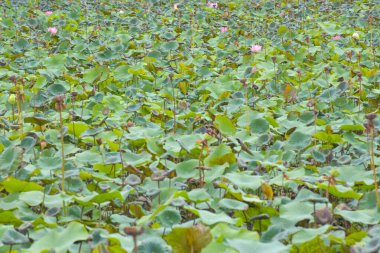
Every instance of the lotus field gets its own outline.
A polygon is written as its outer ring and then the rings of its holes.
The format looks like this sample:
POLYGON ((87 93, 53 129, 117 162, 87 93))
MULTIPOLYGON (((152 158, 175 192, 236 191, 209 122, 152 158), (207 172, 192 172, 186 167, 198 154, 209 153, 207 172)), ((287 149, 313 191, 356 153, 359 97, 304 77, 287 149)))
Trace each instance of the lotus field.
POLYGON ((380 3, 375 0, 223 0, 212 2, 201 0, 55 0, 2 0, 0 7, 0 252, 15 253, 88 253, 314 253, 363 253, 380 252, 380 199, 378 185, 380 178, 380 18, 380 3))

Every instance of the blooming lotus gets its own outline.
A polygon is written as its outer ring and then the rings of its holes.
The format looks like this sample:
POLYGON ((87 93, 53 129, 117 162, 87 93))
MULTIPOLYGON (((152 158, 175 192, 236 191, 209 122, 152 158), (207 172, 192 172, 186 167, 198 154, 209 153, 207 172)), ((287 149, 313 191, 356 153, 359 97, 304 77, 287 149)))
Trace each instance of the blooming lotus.
POLYGON ((224 33, 228 31, 228 27, 221 27, 221 33, 224 33))
POLYGON ((51 15, 53 12, 51 11, 46 11, 45 14, 47 16, 51 15))
POLYGON ((253 53, 260 52, 262 50, 262 46, 260 45, 252 45, 250 49, 252 53, 253 51, 253 53))
POLYGON ((216 3, 210 2, 208 2, 207 5, 212 8, 218 8, 218 3, 214 2, 216 3))
POLYGON ((178 5, 180 4, 177 3, 173 5, 173 9, 176 11, 179 10, 178 5))
POLYGON ((339 35, 335 35, 337 36, 334 36, 333 35, 332 40, 336 41, 341 39, 342 37, 339 35))
POLYGON ((56 34, 58 31, 56 27, 49 27, 48 29, 48 33, 49 32, 52 34, 56 34))

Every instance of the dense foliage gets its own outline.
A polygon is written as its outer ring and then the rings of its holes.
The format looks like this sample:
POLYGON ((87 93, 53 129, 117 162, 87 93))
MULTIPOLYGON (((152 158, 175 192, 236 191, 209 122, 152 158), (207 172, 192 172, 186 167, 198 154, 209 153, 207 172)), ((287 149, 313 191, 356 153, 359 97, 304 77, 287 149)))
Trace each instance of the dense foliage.
POLYGON ((378 113, 380 96, 379 81, 380 36, 379 7, 374 0, 304 1, 286 0, 276 1, 242 0, 210 2, 192 0, 179 2, 156 0, 101 0, 13 1, 5 0, 0 3, 0 182, 0 252, 110 252, 173 253, 330 252, 377 252, 380 248, 380 202, 377 187, 380 146, 378 113))

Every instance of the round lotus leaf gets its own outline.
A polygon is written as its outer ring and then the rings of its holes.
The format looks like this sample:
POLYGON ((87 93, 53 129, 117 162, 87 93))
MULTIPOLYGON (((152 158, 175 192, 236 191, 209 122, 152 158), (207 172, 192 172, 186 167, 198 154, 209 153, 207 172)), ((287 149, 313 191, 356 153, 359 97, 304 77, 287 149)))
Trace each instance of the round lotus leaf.
POLYGON ((89 129, 83 132, 80 136, 82 137, 95 136, 100 133, 104 131, 104 128, 103 127, 99 127, 101 128, 89 129))
POLYGON ((305 124, 309 124, 313 122, 314 120, 314 113, 309 111, 302 113, 299 118, 300 122, 304 123, 305 124))
POLYGON ((249 189, 256 190, 261 186, 262 182, 262 178, 261 176, 251 175, 240 173, 229 173, 225 175, 225 178, 231 182, 235 185, 242 189, 249 189))
POLYGON ((27 152, 34 147, 36 143, 36 139, 30 136, 26 136, 21 142, 20 146, 26 151, 24 152, 27 152))
POLYGON ((379 252, 380 248, 380 238, 378 237, 374 237, 376 238, 372 238, 363 248, 361 252, 364 253, 366 253, 379 252))
POLYGON ((160 224, 164 227, 171 227, 176 224, 177 224, 181 221, 181 217, 180 212, 174 209, 168 209, 170 208, 166 209, 157 216, 157 219, 160 224))
POLYGON ((271 136, 268 134, 262 134, 262 136, 261 134, 257 140, 257 145, 260 146, 267 145, 271 140, 271 136))
POLYGON ((105 161, 106 166, 107 165, 113 164, 117 164, 121 163, 121 159, 120 154, 119 152, 110 152, 105 155, 106 158, 105 161))
POLYGON ((41 126, 46 124, 50 122, 51 122, 51 120, 41 116, 35 115, 37 116, 26 117, 24 118, 24 122, 27 123, 37 124, 37 125, 41 126))
POLYGON ((171 51, 175 50, 179 48, 179 46, 178 42, 172 41, 171 42, 167 42, 163 44, 162 49, 166 51, 171 51))
POLYGON ((41 169, 46 170, 54 170, 60 168, 61 164, 61 158, 59 157, 41 157, 37 162, 38 165, 41 169))
POLYGON ((50 85, 47 89, 48 91, 48 92, 54 96, 58 95, 62 95, 66 93, 67 92, 65 87, 61 84, 58 83, 50 85))
POLYGON ((316 150, 314 150, 311 152, 314 159, 316 161, 320 163, 324 163, 326 159, 325 155, 322 153, 316 150))
POLYGON ((150 239, 143 240, 138 248, 138 252, 141 253, 168 253, 170 252, 167 245, 166 245, 165 241, 160 238, 148 238, 150 239))
POLYGON ((26 191, 28 192, 24 192, 20 193, 19 199, 24 202, 30 206, 36 206, 41 204, 44 200, 44 193, 41 191, 26 191))
POLYGON ((141 181, 140 177, 137 176, 133 174, 129 174, 131 175, 128 175, 126 179, 125 180, 125 181, 128 185, 135 186, 141 183, 141 181))
POLYGON ((53 207, 49 209, 45 212, 46 217, 47 216, 49 216, 53 217, 57 215, 61 212, 61 209, 57 207, 53 207))
POLYGON ((40 94, 33 96, 30 100, 29 102, 30 106, 34 108, 38 108, 43 107, 46 103, 47 100, 46 97, 40 94))
POLYGON ((149 53, 148 56, 149 57, 153 58, 158 59, 161 57, 161 53, 158 51, 153 51, 149 53))
POLYGON ((154 197, 158 195, 160 193, 160 189, 156 188, 150 188, 146 191, 145 195, 150 197, 154 197))
POLYGON ((27 243, 29 242, 29 239, 24 235, 12 229, 8 230, 6 230, 3 235, 1 240, 3 244, 7 245, 11 245, 27 243))
POLYGON ((186 205, 186 201, 181 197, 177 198, 176 198, 172 200, 170 204, 175 207, 181 207, 185 205, 186 205))
POLYGON ((263 118, 258 118, 253 120, 250 125, 251 131, 254 133, 260 134, 265 133, 269 130, 269 124, 267 120, 263 118))
POLYGON ((351 163, 351 156, 348 155, 344 155, 342 156, 337 160, 338 164, 342 165, 346 165, 351 163))
POLYGON ((370 230, 369 228, 368 235, 370 235, 372 237, 379 237, 380 239, 380 225, 377 225, 373 226, 370 230))
POLYGON ((223 208, 231 210, 247 210, 248 208, 248 204, 245 203, 237 200, 229 199, 223 199, 219 201, 218 205, 223 208))
POLYGON ((311 140, 311 136, 307 134, 302 133, 301 131, 296 131, 292 133, 289 138, 288 141, 289 146, 296 149, 302 149, 306 147, 310 144, 311 140))
POLYGON ((136 220, 136 219, 128 217, 128 216, 117 214, 112 214, 110 217, 110 218, 113 223, 126 224, 134 223, 136 220))

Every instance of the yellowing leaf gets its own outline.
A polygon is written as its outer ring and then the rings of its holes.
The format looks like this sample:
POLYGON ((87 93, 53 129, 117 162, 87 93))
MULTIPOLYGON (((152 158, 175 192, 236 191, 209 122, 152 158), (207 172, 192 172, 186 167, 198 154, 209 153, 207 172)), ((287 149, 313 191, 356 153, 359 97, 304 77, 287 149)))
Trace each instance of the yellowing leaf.
POLYGON ((197 226, 189 227, 185 228, 181 227, 174 228, 171 233, 164 237, 167 242, 172 248, 173 252, 180 253, 190 253, 188 252, 196 253, 200 253, 204 247, 208 245, 212 239, 211 234, 209 228, 202 225, 195 225, 197 226))
POLYGON ((273 192, 272 188, 268 183, 264 182, 261 187, 263 193, 268 200, 272 200, 273 198, 273 192))
POLYGON ((178 85, 179 88, 183 94, 186 94, 187 92, 187 84, 184 82, 180 82, 178 85))

